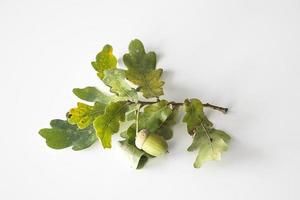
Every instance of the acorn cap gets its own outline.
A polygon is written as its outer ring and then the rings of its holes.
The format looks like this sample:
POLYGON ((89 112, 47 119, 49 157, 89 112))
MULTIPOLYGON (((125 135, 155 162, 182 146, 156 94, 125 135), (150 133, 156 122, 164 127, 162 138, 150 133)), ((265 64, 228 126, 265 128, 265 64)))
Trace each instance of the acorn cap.
POLYGON ((148 130, 147 129, 143 129, 137 133, 135 141, 135 144, 137 148, 142 149, 142 147, 146 140, 149 134, 148 130))

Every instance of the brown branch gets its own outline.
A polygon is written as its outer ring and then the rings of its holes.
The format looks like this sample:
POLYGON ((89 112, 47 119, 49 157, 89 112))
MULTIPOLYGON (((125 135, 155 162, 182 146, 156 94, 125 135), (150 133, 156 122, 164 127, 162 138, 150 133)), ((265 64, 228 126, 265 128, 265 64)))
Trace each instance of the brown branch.
MULTIPOLYGON (((228 108, 218 106, 208 103, 203 104, 204 107, 210 108, 221 112, 225 114, 228 112, 228 108)), ((140 103, 142 107, 146 105, 149 105, 159 102, 159 100, 157 101, 138 101, 139 105, 140 103)), ((169 102, 168 104, 175 106, 181 106, 185 103, 177 102, 169 102)), ((130 101, 129 101, 131 103, 135 103, 130 101)))
POLYGON ((225 114, 227 113, 229 109, 227 108, 222 107, 214 105, 207 103, 202 105, 205 107, 207 107, 221 112, 225 114))

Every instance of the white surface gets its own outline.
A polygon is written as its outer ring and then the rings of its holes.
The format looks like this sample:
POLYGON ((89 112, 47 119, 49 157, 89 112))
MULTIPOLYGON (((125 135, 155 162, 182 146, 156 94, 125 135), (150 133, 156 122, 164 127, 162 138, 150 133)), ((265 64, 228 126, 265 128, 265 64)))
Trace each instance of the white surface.
POLYGON ((0 186, 0 199, 10 200, 29 199, 33 200, 44 199, 133 199, 182 199, 265 200, 300 199, 299 188, 300 170, 300 135, 299 131, 300 73, 300 2, 296 0, 254 0, 250 1, 240 0, 217 1, 213 0, 191 1, 165 1, 157 0, 146 1, 102 0, 88 1, 18 1, 0 0, 0 87, 1 91, 0 186), (115 145, 111 151, 105 151, 96 143, 91 149, 80 152, 74 152, 69 149, 58 151, 48 148, 37 132, 41 127, 47 127, 50 120, 54 118, 63 118, 66 111, 75 104, 78 99, 71 93, 72 88, 92 85, 101 87, 90 62, 105 43, 113 44, 116 56, 120 57, 126 52, 128 43, 132 38, 140 38, 148 49, 158 52, 159 64, 165 71, 165 98, 181 101, 186 97, 198 97, 204 101, 231 107, 228 116, 208 110, 210 118, 218 128, 228 131, 233 136, 230 151, 225 153, 221 162, 211 162, 198 170, 192 167, 196 154, 185 151, 191 140, 186 133, 185 126, 181 124, 175 127, 175 137, 170 143, 170 153, 163 158, 154 159, 147 164, 144 170, 136 171, 130 168, 126 160, 115 145))

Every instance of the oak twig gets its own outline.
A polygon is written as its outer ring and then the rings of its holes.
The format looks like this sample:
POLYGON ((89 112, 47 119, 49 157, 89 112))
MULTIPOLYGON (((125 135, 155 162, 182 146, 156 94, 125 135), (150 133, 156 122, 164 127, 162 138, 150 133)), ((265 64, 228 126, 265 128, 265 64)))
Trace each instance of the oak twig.
MULTIPOLYGON (((209 103, 206 103, 202 105, 205 107, 210 108, 221 112, 225 114, 227 113, 229 109, 225 107, 222 107, 214 105, 209 103)), ((159 102, 159 100, 155 101, 138 101, 137 103, 141 104, 141 107, 146 106, 144 105, 149 105, 159 102)), ((169 102, 169 105, 177 106, 181 106, 185 103, 179 102, 169 102)), ((135 103, 130 101, 129 101, 131 103, 135 103)))

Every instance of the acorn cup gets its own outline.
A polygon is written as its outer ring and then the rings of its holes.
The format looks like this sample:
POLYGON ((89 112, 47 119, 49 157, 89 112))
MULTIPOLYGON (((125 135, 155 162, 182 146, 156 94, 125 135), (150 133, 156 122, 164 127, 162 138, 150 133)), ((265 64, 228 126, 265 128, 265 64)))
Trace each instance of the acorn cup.
POLYGON ((164 154, 167 152, 168 146, 167 142, 160 136, 156 134, 151 133, 150 135, 146 129, 142 129, 144 130, 139 131, 136 136, 135 143, 136 147, 143 150, 144 151, 149 154, 156 157, 164 154))

